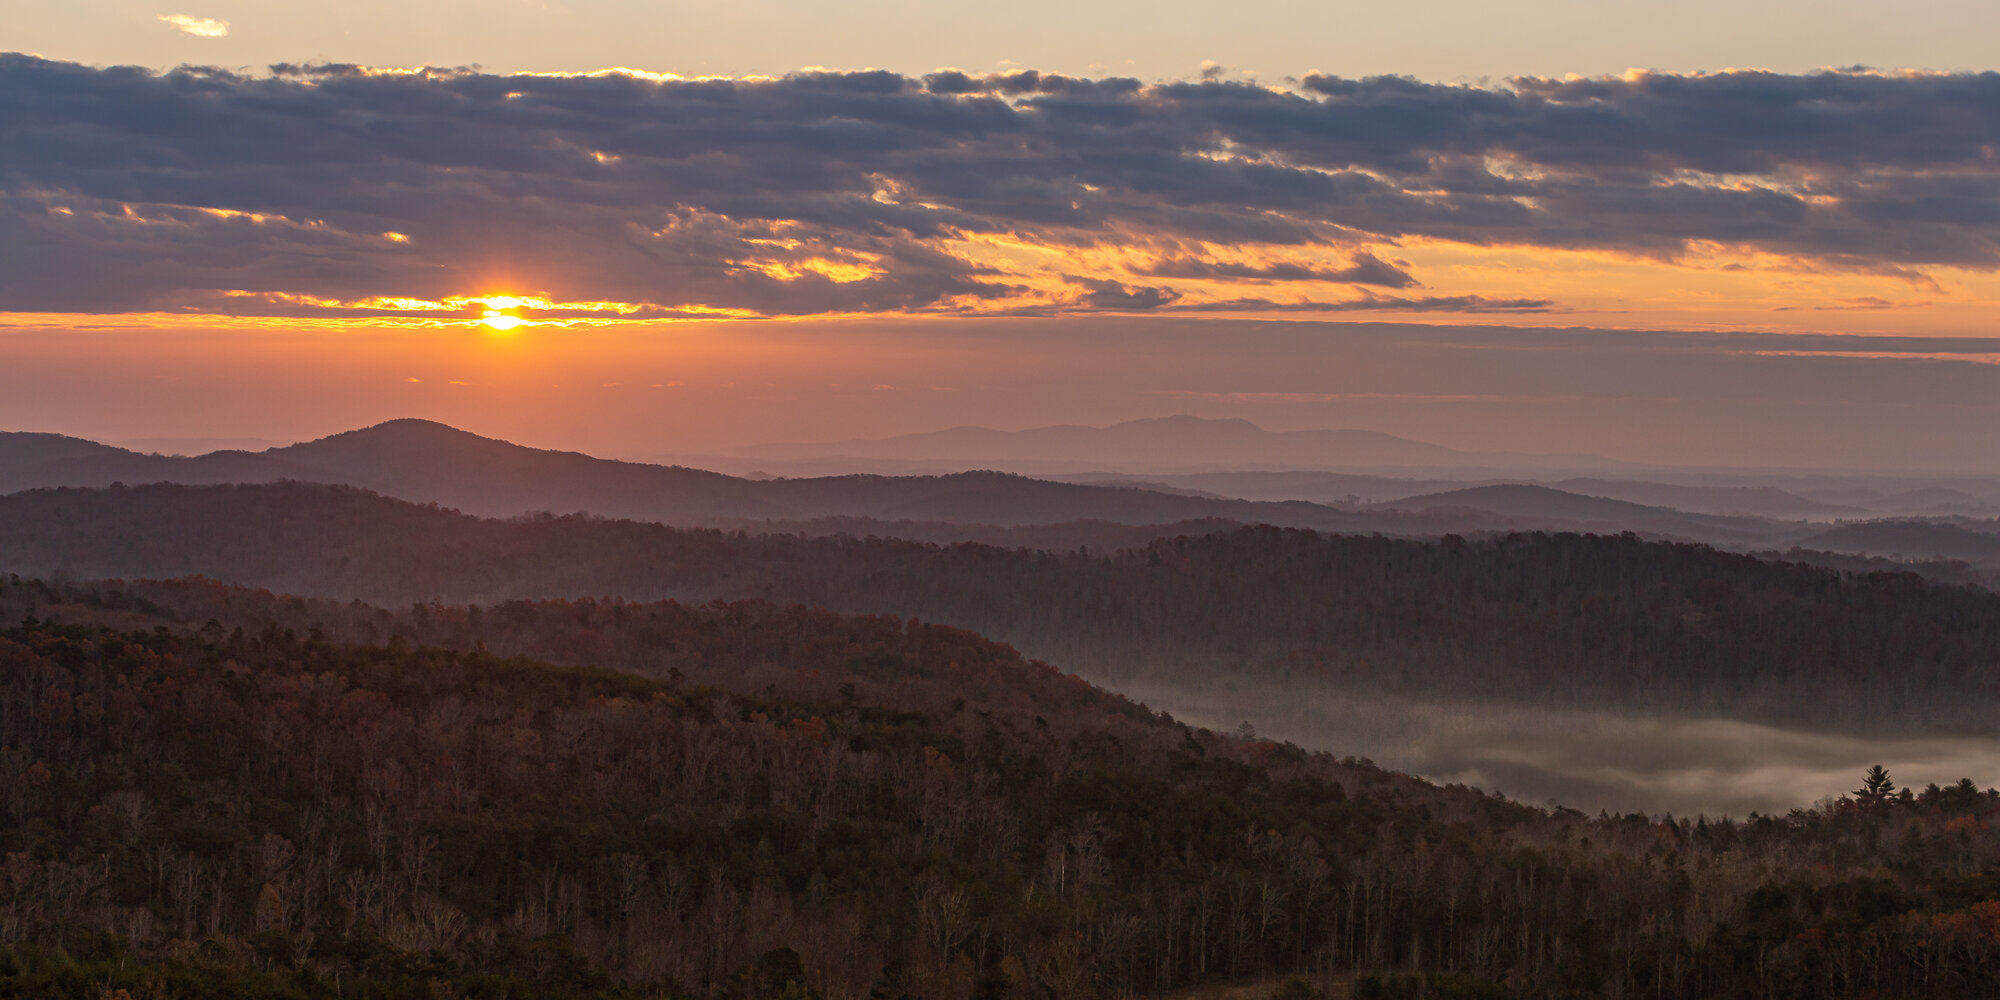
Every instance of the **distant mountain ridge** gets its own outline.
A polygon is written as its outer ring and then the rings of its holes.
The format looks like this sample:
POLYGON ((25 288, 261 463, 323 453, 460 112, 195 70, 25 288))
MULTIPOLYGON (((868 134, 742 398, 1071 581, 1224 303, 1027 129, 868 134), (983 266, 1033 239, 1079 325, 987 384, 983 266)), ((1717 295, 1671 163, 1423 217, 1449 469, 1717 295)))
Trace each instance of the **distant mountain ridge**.
POLYGON ((1375 431, 1353 429, 1270 431, 1241 418, 1211 419, 1185 415, 1132 420, 1103 427, 1056 425, 1008 432, 974 425, 880 439, 853 439, 823 443, 783 443, 735 449, 737 456, 795 459, 835 456, 894 461, 951 460, 971 464, 1057 463, 1190 468, 1223 465, 1284 465, 1301 467, 1362 466, 1384 467, 1440 465, 1464 460, 1466 452, 1375 431))
MULTIPOLYGON (((836 531, 948 540, 977 538, 1033 544, 1118 538, 1127 543, 1152 536, 1154 526, 1236 523, 1406 537, 1518 530, 1622 532, 1741 548, 1782 549, 1800 544, 1842 551, 1920 551, 1842 538, 1817 546, 1804 540, 1827 526, 1713 512, 1738 500, 1773 511, 1815 502, 1782 491, 1577 480, 1556 484, 1494 483, 1439 490, 1450 482, 1317 472, 1127 477, 1079 483, 988 471, 906 476, 862 475, 752 479, 687 467, 653 465, 523 446, 420 419, 402 419, 259 452, 227 450, 189 457, 146 454, 62 435, 0 432, 0 495, 49 488, 175 483, 189 486, 299 482, 349 486, 420 504, 432 503, 484 517, 579 513, 672 525, 818 534, 836 531), (1371 492, 1429 487, 1434 491, 1368 503, 1353 495, 1322 501, 1280 498, 1293 489, 1319 496, 1350 487, 1371 492), (1634 501, 1663 496, 1711 506, 1708 512, 1634 501), (1589 493, 1555 488, 1574 484, 1589 493)), ((1265 434, 1245 421, 1164 421, 1199 434, 1265 434)), ((1971 561, 1992 565, 1980 552, 1971 561)))
POLYGON ((1573 478, 1547 484, 1557 489, 1654 506, 1670 507, 1678 510, 1736 516, 1757 516, 1789 519, 1861 514, 1864 508, 1813 500, 1775 487, 1727 486, 1692 486, 1668 483, 1587 478, 1573 478))
POLYGON ((1441 514, 1454 511, 1472 511, 1507 519, 1514 528, 1526 530, 1576 530, 1606 532, 1634 531, 1653 536, 1702 540, 1712 544, 1735 545, 1754 544, 1786 533, 1784 527, 1768 520, 1686 512, 1677 509, 1566 491, 1536 484, 1501 483, 1402 498, 1376 505, 1379 509, 1400 511, 1409 514, 1441 514))
POLYGON ((1377 522, 1353 513, 1304 502, 1262 502, 1170 494, 1123 486, 1086 486, 992 472, 896 477, 870 475, 754 480, 683 467, 647 465, 512 444, 425 420, 403 419, 263 452, 222 451, 195 457, 146 455, 59 435, 0 434, 0 494, 55 487, 87 487, 164 482, 194 485, 295 481, 348 485, 419 503, 437 503, 478 515, 505 517, 538 511, 575 512, 684 525, 711 525, 837 517, 974 523, 1007 526, 1098 520, 1118 524, 1153 524, 1214 518, 1326 530, 1364 530, 1377 522))
POLYGON ((1785 724, 1834 716, 1800 707, 1799 690, 1768 687, 1772 678, 1801 678, 1838 660, 1851 679, 1841 717, 1857 727, 1881 720, 1869 686, 1922 661, 1936 693, 1954 689, 1953 699, 1906 718, 1933 725, 1945 707, 1990 730, 1990 710, 1966 717, 1963 685, 1993 663, 2000 597, 1980 590, 1943 588, 1874 565, 1851 577, 1688 545, 1668 545, 1617 534, 1486 533, 1453 543, 1229 525, 1203 534, 1198 524, 1115 551, 1039 551, 873 537, 695 530, 583 516, 489 520, 347 487, 299 483, 24 491, 0 499, 0 573, 64 579, 205 577, 282 593, 405 607, 415 603, 614 596, 632 600, 758 599, 856 614, 890 614, 974 630, 1088 677, 1200 683, 1246 670, 1269 681, 1547 699, 1557 684, 1574 685, 1579 704, 1627 705, 1637 682, 1660 693, 1726 661, 1737 673, 1724 688, 1680 692, 1677 708, 1710 705, 1717 689, 1785 724), (1876 622, 1866 632, 1829 637, 1859 619, 1823 610, 1836 604, 1876 622), (1684 612, 1718 601, 1736 610, 1705 623, 1684 612), (1431 658, 1445 636, 1456 635, 1457 655, 1431 658), (1541 602, 1556 592, 1586 619, 1541 602), (1503 659, 1518 680, 1496 688, 1503 659), (1607 588, 1628 598, 1591 605, 1607 588))
MULTIPOLYGON (((1301 500, 1338 505, 1369 503, 1393 506, 1402 499, 1455 490, 1514 482, 1510 479, 1416 478, 1350 473, 1302 470, 1182 473, 1149 476, 1109 473, 1057 476, 1065 481, 1115 483, 1256 500, 1301 500)), ((1869 512, 1859 506, 1819 501, 1770 486, 1689 485, 1636 479, 1568 478, 1554 481, 1526 481, 1568 493, 1618 500, 1688 513, 1789 520, 1861 515, 1869 512)))
POLYGON ((1670 508, 1657 507, 1628 501, 1575 493, 1540 485, 1508 483, 1472 487, 1402 498, 1384 503, 1384 507, 1408 510, 1426 510, 1462 508, 1516 516, 1569 518, 1593 521, 1678 513, 1670 508))
POLYGON ((1955 559, 1977 564, 2000 564, 2000 522, 1963 522, 1898 519, 1845 524, 1799 541, 1799 545, 1891 557, 1915 559, 1955 559))

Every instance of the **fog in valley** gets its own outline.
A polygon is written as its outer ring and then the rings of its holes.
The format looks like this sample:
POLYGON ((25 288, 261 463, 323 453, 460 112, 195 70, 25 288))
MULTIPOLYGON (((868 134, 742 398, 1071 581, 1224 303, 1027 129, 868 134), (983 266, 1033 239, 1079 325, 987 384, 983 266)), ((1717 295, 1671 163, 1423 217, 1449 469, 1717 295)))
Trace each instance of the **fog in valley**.
POLYGON ((1879 739, 1795 730, 1720 718, 1639 717, 1597 712, 1351 697, 1335 692, 1229 683, 1202 689, 1124 682, 1114 686, 1122 693, 1188 723, 1229 732, 1249 723, 1257 735, 1340 756, 1368 757, 1379 765, 1443 783, 1462 783, 1530 804, 1612 812, 1743 818, 1752 812, 1780 814, 1855 790, 1868 766, 1882 763, 1901 786, 1948 785, 1966 776, 1983 788, 2000 783, 2000 739, 1958 736, 1879 739))

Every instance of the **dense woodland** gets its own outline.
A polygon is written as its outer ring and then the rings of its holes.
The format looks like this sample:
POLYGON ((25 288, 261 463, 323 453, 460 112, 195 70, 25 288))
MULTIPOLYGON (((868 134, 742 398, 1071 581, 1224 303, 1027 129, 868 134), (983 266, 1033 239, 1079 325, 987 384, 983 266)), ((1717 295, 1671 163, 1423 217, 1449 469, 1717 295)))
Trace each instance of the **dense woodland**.
POLYGON ((381 611, 188 584, 177 599, 224 609, 225 617, 177 628, 166 590, 14 582, 6 599, 36 598, 73 624, 26 618, 0 634, 0 995, 388 997, 1107 998, 1256 980, 1289 997, 2000 996, 2000 795, 1965 784, 1898 793, 1885 775, 1823 809, 1735 822, 1543 812, 1460 788, 1436 788, 1366 764, 1185 728, 957 629, 740 602, 698 608, 565 602, 484 609, 481 618, 511 620, 512 643, 580 643, 620 614, 652 653, 645 675, 430 647, 412 637, 471 624, 468 609, 381 611), (388 630, 377 644, 341 641, 368 622, 388 630), (119 617, 162 625, 116 631, 88 621, 119 617))
MULTIPOLYGON (((1133 549, 1059 552, 872 538, 732 534, 572 516, 489 521, 340 487, 285 485, 45 491, 0 499, 0 567, 85 578, 200 575, 289 593, 372 600, 387 606, 601 595, 691 601, 750 598, 943 622, 974 630, 1092 678, 1202 685, 1233 676, 1359 692, 1701 713, 1859 732, 1988 731, 2000 692, 2000 595, 1899 573, 1838 571, 1626 536, 1518 534, 1422 541, 1253 527, 1157 540, 1133 549)), ((480 629, 439 641, 493 641, 480 629)), ((616 646, 618 621, 592 623, 616 646)))

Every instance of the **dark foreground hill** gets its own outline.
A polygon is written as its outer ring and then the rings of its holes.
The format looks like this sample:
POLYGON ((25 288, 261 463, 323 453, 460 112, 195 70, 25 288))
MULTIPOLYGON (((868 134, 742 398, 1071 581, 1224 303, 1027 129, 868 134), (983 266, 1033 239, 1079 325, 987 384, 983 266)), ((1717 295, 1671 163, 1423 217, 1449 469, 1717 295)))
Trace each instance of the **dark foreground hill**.
POLYGON ((26 997, 547 997, 1044 1000, 1159 994, 1260 978, 1289 997, 1988 996, 2000 989, 2000 797, 1970 785, 1862 797, 1746 824, 1542 811, 1281 746, 1184 728, 1098 693, 1051 706, 1019 658, 963 632, 742 604, 700 608, 565 603, 391 612, 210 588, 8 585, 80 617, 165 615, 155 599, 209 602, 223 619, 130 631, 29 620, 0 632, 0 993, 26 997), (574 646, 610 630, 646 636, 647 675, 544 664, 420 642, 440 628, 574 646), (886 697, 963 673, 966 659, 1023 705, 990 704, 976 694, 932 711, 885 708, 848 692, 811 696, 826 674, 867 673, 886 697), (373 623, 387 640, 356 645, 341 633, 373 623), (326 620, 318 634, 279 624, 286 617, 326 620), (692 677, 756 678, 725 692, 692 677))
POLYGON ((862 613, 908 615, 976 630, 1090 678, 1197 686, 1243 679, 1315 690, 1693 713, 1857 732, 1987 731, 2000 697, 2000 595, 1930 583, 1908 573, 1846 573, 1622 536, 1527 534, 1426 542, 1254 528, 1167 539, 1116 552, 1047 552, 850 537, 756 536, 576 517, 494 522, 336 487, 283 484, 251 487, 170 487, 41 492, 0 498, 0 571, 82 578, 204 576, 278 591, 391 605, 610 595, 632 600, 754 598, 862 613))

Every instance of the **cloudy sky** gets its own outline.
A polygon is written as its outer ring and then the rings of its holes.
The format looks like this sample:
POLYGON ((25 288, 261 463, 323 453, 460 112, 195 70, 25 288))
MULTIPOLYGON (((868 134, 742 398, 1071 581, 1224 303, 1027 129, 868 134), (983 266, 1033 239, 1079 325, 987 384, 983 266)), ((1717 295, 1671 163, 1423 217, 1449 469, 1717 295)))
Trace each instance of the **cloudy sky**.
POLYGON ((1195 4, 1024 4, 965 13, 934 3, 692 5, 516 2, 160 7, 91 0, 8 10, 17 51, 0 64, 0 426, 116 438, 162 435, 305 437, 412 414, 534 443, 635 455, 783 439, 871 436, 970 423, 1018 427, 1186 412, 1253 418, 1270 427, 1362 426, 1473 449, 1601 454, 1675 464, 1999 470, 2000 76, 1985 74, 1971 43, 2000 29, 1991 4, 1815 5, 1626 4, 1428 4, 1430 36, 1387 14, 1324 4, 1238 4, 1227 21, 1195 4))

